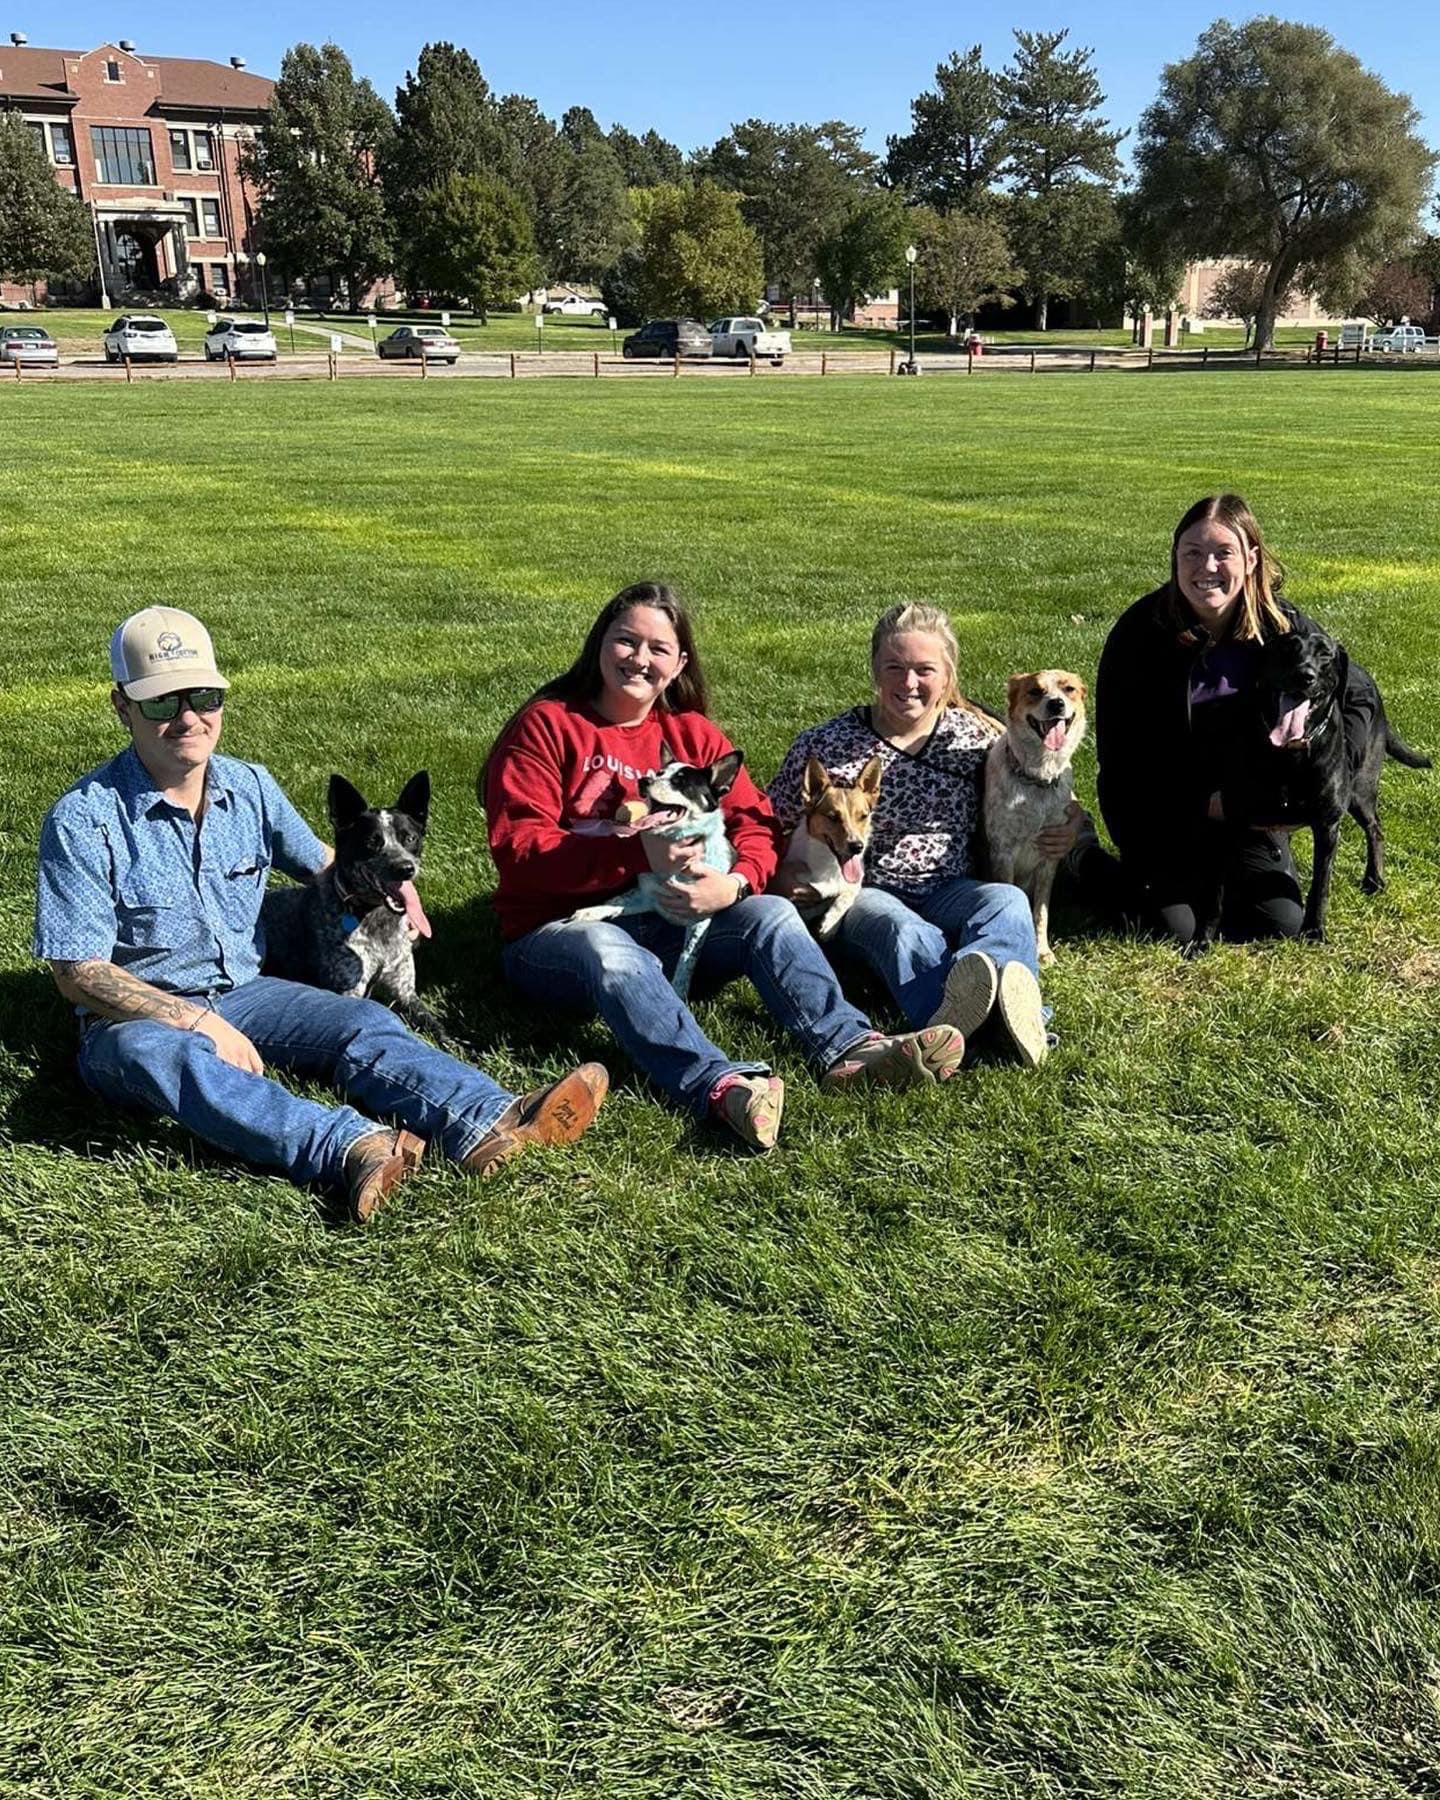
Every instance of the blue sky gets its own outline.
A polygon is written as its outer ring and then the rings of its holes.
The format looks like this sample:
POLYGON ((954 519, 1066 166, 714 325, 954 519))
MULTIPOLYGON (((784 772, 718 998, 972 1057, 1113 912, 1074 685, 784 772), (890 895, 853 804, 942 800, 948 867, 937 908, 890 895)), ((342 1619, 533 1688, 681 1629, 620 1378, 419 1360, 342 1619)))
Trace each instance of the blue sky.
MULTIPOLYGON (((8 30, 26 30, 32 44, 82 49, 117 36, 131 36, 141 53, 246 58, 252 71, 273 75, 288 42, 333 37, 389 100, 425 41, 448 39, 470 48, 496 90, 529 93, 554 117, 574 102, 589 105, 603 123, 655 128, 687 150, 710 142, 738 119, 813 120, 838 116, 864 127, 870 147, 883 151, 886 135, 907 128, 909 99, 929 84, 937 62, 975 39, 963 7, 749 0, 718 6, 610 7, 601 0, 541 0, 534 5, 481 8, 440 0, 407 8, 320 4, 292 9, 201 7, 188 0, 149 0, 130 17, 125 5, 14 0, 8 30)), ((1154 94, 1161 65, 1186 54, 1217 13, 1212 5, 1117 9, 1089 0, 1061 8, 1046 6, 1009 15, 980 33, 988 57, 998 64, 1008 55, 1011 27, 1070 29, 1072 41, 1092 46, 1114 123, 1131 127, 1154 94)), ((1424 6, 1379 9, 1331 4, 1292 14, 1323 26, 1392 86, 1408 92, 1424 117, 1426 138, 1440 148, 1440 33, 1423 27, 1424 6)))

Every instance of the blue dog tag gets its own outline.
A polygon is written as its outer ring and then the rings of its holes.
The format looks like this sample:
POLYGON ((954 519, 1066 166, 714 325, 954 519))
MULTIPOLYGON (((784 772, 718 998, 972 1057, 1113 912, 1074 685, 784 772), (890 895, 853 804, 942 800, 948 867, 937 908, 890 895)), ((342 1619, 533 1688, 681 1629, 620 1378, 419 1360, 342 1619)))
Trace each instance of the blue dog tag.
POLYGON ((355 916, 349 913, 344 913, 341 919, 342 928, 348 933, 353 932, 359 928, 360 920, 355 916))

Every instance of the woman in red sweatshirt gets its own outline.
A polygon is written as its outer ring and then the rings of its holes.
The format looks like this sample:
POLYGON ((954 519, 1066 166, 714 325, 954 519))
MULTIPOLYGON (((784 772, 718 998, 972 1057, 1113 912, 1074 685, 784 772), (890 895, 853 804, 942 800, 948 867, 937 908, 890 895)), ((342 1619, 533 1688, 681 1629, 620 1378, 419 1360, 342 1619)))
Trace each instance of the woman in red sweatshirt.
POLYGON ((687 615, 668 587, 644 582, 623 590, 600 611, 572 668, 537 691, 504 728, 483 769, 479 786, 499 881, 496 897, 507 978, 537 1002, 599 1013, 633 1062, 674 1102, 725 1124, 753 1149, 769 1149, 778 1134, 784 1087, 765 1064, 735 1061, 708 1040, 669 980, 689 925, 709 917, 695 969, 695 988, 712 991, 736 976, 748 976, 775 1020, 800 1041, 824 1086, 929 1084, 958 1071, 964 1039, 949 1025, 884 1037, 843 997, 830 966, 789 901, 763 892, 778 863, 784 838, 769 803, 742 768, 721 804, 735 863, 726 873, 702 863, 698 846, 649 834, 625 837, 576 830, 588 821, 610 822, 622 801, 638 797, 638 782, 674 760, 705 767, 733 748, 707 714, 706 688, 687 615), (609 921, 575 921, 571 913, 623 893, 647 869, 671 876, 657 912, 639 912, 609 921))

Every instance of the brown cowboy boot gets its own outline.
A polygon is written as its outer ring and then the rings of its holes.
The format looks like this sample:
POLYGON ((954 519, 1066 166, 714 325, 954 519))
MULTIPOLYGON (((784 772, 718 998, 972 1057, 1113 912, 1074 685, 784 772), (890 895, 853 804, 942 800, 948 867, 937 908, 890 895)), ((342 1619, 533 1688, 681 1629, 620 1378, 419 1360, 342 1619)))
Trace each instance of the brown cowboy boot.
POLYGON ((598 1063, 586 1063, 549 1086, 516 1099, 486 1135, 461 1162, 462 1171, 487 1178, 530 1143, 567 1144, 576 1141, 591 1124, 608 1091, 608 1071, 598 1063))
POLYGON ((343 1167, 343 1189, 353 1223, 367 1224, 394 1187, 407 1178, 419 1164, 425 1148, 424 1141, 409 1132, 394 1133, 379 1128, 357 1139, 347 1151, 343 1167))

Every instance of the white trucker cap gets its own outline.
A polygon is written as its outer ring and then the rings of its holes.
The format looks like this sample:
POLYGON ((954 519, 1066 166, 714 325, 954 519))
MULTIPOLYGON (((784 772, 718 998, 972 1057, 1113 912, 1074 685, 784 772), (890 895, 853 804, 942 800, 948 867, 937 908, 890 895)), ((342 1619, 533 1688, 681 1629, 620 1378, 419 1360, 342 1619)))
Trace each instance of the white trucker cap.
POLYGON ((227 689, 230 684, 216 669, 212 641, 204 626, 190 613, 166 606, 151 606, 131 615, 116 628, 110 641, 110 664, 113 681, 132 699, 143 700, 182 689, 201 687, 227 689))

